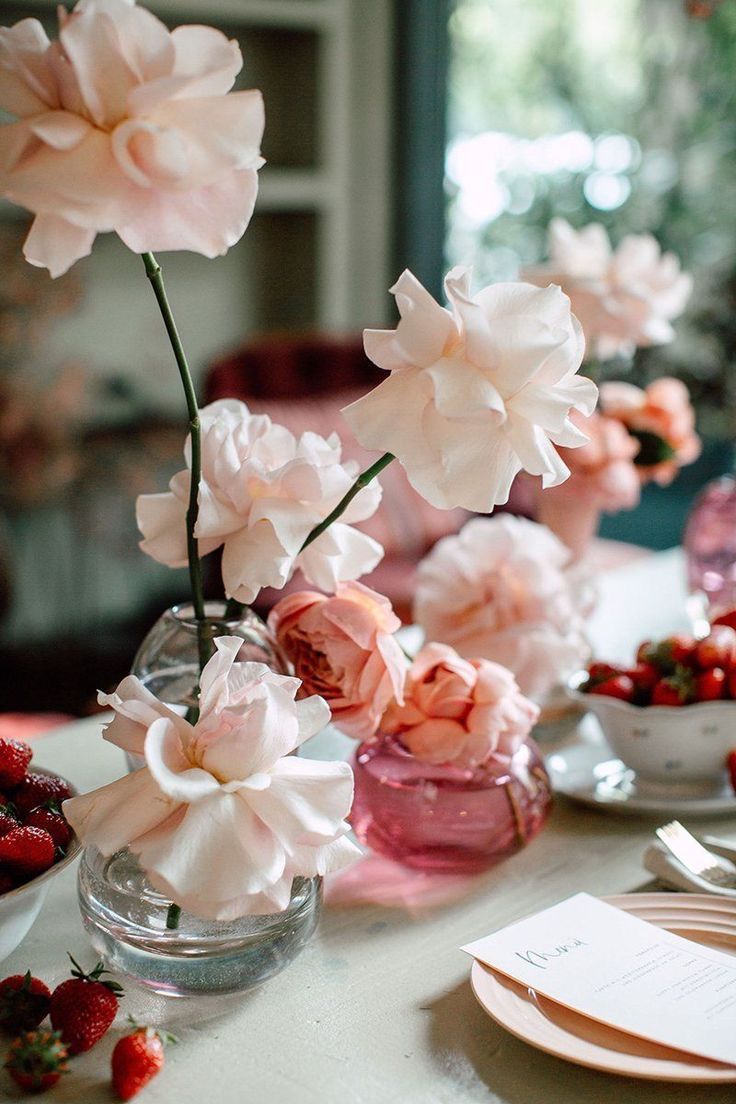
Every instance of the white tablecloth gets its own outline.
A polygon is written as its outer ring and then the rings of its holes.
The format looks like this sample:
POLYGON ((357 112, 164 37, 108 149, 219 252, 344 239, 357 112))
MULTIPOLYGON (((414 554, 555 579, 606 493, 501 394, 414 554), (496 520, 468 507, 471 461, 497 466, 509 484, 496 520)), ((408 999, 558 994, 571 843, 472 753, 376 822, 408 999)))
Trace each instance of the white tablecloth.
MULTIPOLYGON (((317 936, 291 967, 259 990, 236 1000, 227 1010, 201 1002, 165 1001, 129 986, 119 1021, 128 1011, 144 1022, 164 1023, 181 1038, 169 1051, 166 1070, 140 1096, 148 1104, 494 1104, 620 1104, 634 1100, 643 1104, 714 1104, 732 1098, 725 1086, 707 1088, 635 1082, 573 1066, 534 1050, 497 1027, 476 1004, 468 984, 469 962, 459 946, 579 890, 602 895, 630 890, 648 879, 640 860, 653 828, 651 822, 617 818, 559 802, 545 831, 528 848, 489 873, 473 896, 416 921, 397 911, 372 907, 326 910, 317 936)), ((602 579, 600 602, 590 627, 598 651, 626 655, 642 636, 662 634, 684 623, 681 563, 678 553, 663 553, 610 572, 602 579)), ((42 915, 20 948, 2 967, 4 976, 30 967, 53 985, 65 975, 67 948, 84 963, 92 959, 76 906, 74 869, 56 880, 42 915)), ((122 752, 100 740, 97 719, 71 724, 38 742, 37 761, 70 776, 83 790, 112 780, 123 771, 122 752)), ((77 1104, 110 1104, 109 1057, 119 1031, 117 1027, 92 1051, 79 1057, 48 1099, 77 1104)), ((736 822, 720 820, 704 827, 736 838, 736 822)), ((15 1099, 11 1082, 2 1073, 0 1099, 15 1099)), ((330 752, 330 736, 313 749, 321 757, 330 752)))

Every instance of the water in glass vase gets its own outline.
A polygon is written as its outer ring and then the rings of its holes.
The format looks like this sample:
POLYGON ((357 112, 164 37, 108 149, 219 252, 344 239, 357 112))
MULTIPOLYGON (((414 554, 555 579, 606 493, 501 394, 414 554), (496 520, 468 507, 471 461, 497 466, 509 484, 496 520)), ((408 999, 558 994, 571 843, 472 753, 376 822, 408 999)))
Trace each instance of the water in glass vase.
POLYGON ((478 873, 528 843, 543 827, 551 807, 551 788, 540 754, 532 740, 527 740, 510 760, 491 758, 473 769, 426 763, 411 756, 395 738, 383 735, 358 747, 354 763, 355 795, 350 821, 359 839, 377 852, 410 867, 426 870, 465 873, 478 873))
POLYGON ((90 847, 83 854, 79 869, 78 888, 82 919, 92 943, 111 968, 162 995, 175 997, 242 992, 261 984, 287 966, 295 958, 315 930, 321 908, 321 878, 295 878, 288 909, 271 915, 253 915, 226 922, 203 920, 182 910, 175 930, 166 926, 171 902, 151 887, 135 856, 126 849, 106 858, 90 847))

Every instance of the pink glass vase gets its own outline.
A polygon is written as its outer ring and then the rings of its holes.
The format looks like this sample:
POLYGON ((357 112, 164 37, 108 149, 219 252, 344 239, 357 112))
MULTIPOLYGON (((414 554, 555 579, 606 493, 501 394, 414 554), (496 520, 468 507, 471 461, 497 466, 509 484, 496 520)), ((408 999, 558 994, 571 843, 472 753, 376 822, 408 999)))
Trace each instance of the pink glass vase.
POLYGON ((450 764, 434 765, 413 758, 395 737, 381 735, 357 748, 354 764, 355 794, 350 820, 359 839, 374 851, 413 868, 437 872, 478 873, 521 848, 542 829, 551 807, 551 786, 538 749, 529 738, 509 761, 493 758, 473 769, 463 769, 450 764))
POLYGON ((683 539, 687 564, 688 584, 691 592, 705 596, 710 615, 714 616, 736 606, 736 478, 726 476, 708 484, 699 495, 688 518, 683 539))

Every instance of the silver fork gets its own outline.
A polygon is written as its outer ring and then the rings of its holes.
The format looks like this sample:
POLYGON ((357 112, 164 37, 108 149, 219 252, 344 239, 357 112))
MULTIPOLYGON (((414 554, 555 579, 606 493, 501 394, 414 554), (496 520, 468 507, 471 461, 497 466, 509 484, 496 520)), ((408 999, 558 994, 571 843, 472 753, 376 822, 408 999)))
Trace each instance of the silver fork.
POLYGON ((690 872, 718 887, 736 890, 736 872, 727 868, 719 858, 700 844, 700 842, 678 821, 676 820, 656 829, 656 834, 667 848, 690 872))

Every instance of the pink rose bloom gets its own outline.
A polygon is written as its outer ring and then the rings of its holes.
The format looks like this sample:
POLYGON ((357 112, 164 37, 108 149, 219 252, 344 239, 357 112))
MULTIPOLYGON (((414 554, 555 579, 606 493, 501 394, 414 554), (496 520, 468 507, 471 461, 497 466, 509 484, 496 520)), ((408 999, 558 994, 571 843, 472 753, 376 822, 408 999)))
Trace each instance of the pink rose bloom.
MULTIPOLYGON (((307 431, 299 439, 265 415, 252 415, 244 403, 234 400, 218 400, 200 410, 202 466, 196 534, 201 556, 223 546, 222 573, 226 595, 246 604, 253 601, 263 586, 282 588, 298 566, 309 582, 326 590, 371 571, 381 559, 384 551, 376 541, 350 524, 370 518, 380 502, 381 488, 376 480, 358 493, 342 516, 301 553, 300 548, 313 527, 326 518, 352 485, 359 471, 357 462, 341 462, 341 445, 336 433, 328 439, 307 431)), ((140 546, 152 558, 173 568, 187 565, 185 520, 189 494, 191 453, 188 439, 184 451, 188 467, 171 478, 169 492, 138 496, 137 521, 144 538, 140 546)))
POLYGON ((338 586, 336 595, 331 597, 314 592, 304 591, 285 596, 271 611, 269 624, 302 683, 303 693, 318 693, 330 706, 333 721, 341 730, 357 739, 367 739, 376 732, 384 709, 393 698, 402 701, 407 662, 394 634, 401 625, 387 598, 359 583, 347 583, 338 586))
POLYGON ((11 28, 0 29, 0 106, 16 119, 0 129, 0 194, 36 214, 24 250, 27 260, 57 276, 90 252, 97 233, 114 231, 133 252, 186 249, 212 257, 225 253, 244 233, 255 205, 264 117, 261 93, 254 91, 230 92, 243 63, 239 47, 220 32, 204 26, 181 26, 170 32, 159 19, 130 0, 80 0, 71 14, 59 8, 59 40, 51 44, 38 19, 24 19, 11 28))
POLYGON ((570 550, 544 526, 507 514, 470 520, 458 534, 440 540, 419 565, 414 607, 414 617, 428 638, 450 644, 464 657, 482 657, 503 665, 513 673, 523 693, 538 702, 588 660, 589 650, 583 630, 588 598, 573 574, 565 570, 571 559, 570 550))
POLYGON ((563 487, 572 497, 584 499, 597 509, 612 513, 634 508, 640 500, 641 483, 634 459, 639 450, 639 445, 618 419, 595 412, 587 418, 575 418, 576 423, 589 439, 587 444, 578 449, 565 452, 564 458, 571 470, 571 477, 563 487))
POLYGON ((641 447, 636 460, 641 479, 645 482, 652 480, 661 485, 669 484, 681 468, 697 459, 701 451, 701 441, 695 430, 695 415, 687 387, 678 379, 663 376, 642 389, 630 383, 619 381, 604 383, 601 388, 601 408, 606 415, 621 422, 634 437, 640 440, 641 447))
POLYGON ((662 254, 660 246, 651 234, 626 235, 614 252, 604 226, 593 223, 576 232, 564 219, 554 218, 549 227, 549 263, 524 270, 524 278, 539 286, 556 283, 569 296, 573 312, 582 326, 589 354, 604 360, 618 355, 629 356, 639 347, 669 343, 675 337, 671 321, 682 313, 692 290, 692 277, 681 271, 678 259, 671 253, 662 254))
POLYGON ((403 701, 390 704, 381 723, 382 732, 397 737, 415 758, 434 764, 450 763, 471 769, 494 755, 509 760, 528 735, 539 716, 538 707, 522 695, 512 673, 498 664, 484 659, 463 659, 450 646, 430 642, 418 653, 408 673, 403 701))
POLYGON ((126 846, 138 857, 153 886, 197 917, 224 921, 248 914, 267 914, 288 907, 293 877, 322 875, 354 860, 361 852, 348 840, 346 818, 352 803, 353 777, 348 763, 314 761, 289 754, 328 723, 330 709, 318 696, 296 701, 299 680, 278 675, 261 663, 236 661, 244 641, 221 636, 201 678, 200 717, 194 726, 159 701, 132 675, 123 680, 114 694, 99 694, 99 704, 113 708, 116 715, 105 731, 105 739, 146 761, 142 768, 100 788, 64 802, 64 813, 80 839, 107 856, 126 846))
POLYGON ((556 288, 539 289, 523 283, 496 284, 470 294, 471 270, 458 267, 449 272, 444 283, 451 309, 442 308, 408 270, 403 273, 393 289, 401 318, 395 330, 364 332, 365 350, 370 359, 390 374, 378 387, 342 411, 359 442, 366 448, 395 454, 413 486, 432 505, 442 508, 462 507, 483 513, 507 501, 513 479, 521 469, 542 478, 545 487, 562 483, 570 473, 554 446, 579 447, 586 439, 569 419, 571 409, 592 413, 598 390, 592 382, 577 375, 584 349, 581 329, 571 314, 569 300, 556 288))

